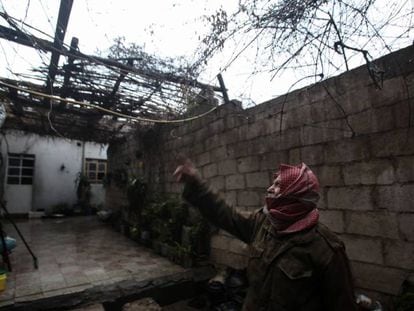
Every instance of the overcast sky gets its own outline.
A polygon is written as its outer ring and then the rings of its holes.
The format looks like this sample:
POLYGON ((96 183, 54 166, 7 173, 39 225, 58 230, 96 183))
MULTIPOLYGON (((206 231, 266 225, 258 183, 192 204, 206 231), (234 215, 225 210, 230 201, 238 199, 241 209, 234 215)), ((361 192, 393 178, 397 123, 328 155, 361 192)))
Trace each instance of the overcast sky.
MULTIPOLYGON (((78 37, 80 51, 87 54, 94 54, 99 50, 104 50, 111 45, 114 37, 123 36, 128 41, 143 45, 147 52, 166 57, 185 56, 191 63, 194 59, 194 52, 199 43, 197 38, 206 32, 205 24, 201 21, 201 15, 210 14, 222 5, 230 13, 236 9, 239 0, 154 0, 148 1, 126 0, 74 0, 64 43, 69 44, 73 36, 78 37)), ((287 92, 292 83, 303 77, 295 72, 288 72, 281 78, 270 80, 270 74, 257 74, 252 79, 251 74, 253 55, 248 53, 234 62, 231 67, 222 73, 231 98, 245 99, 250 97, 256 104, 287 92)), ((7 13, 49 34, 53 37, 60 4, 60 0, 0 0, 0 9, 5 9, 7 13)), ((22 73, 27 71, 43 62, 49 65, 49 54, 42 54, 33 49, 25 47, 0 39, 0 52, 3 56, 0 60, 0 76, 16 79, 12 72, 22 73)), ((228 53, 216 57, 202 77, 203 81, 212 84, 217 84, 216 76, 226 64, 230 57, 228 53)), ((4 21, 0 21, 2 25, 7 25, 4 21)), ((302 81, 307 84, 313 81, 302 81)), ((35 35, 42 37, 39 33, 35 35)))

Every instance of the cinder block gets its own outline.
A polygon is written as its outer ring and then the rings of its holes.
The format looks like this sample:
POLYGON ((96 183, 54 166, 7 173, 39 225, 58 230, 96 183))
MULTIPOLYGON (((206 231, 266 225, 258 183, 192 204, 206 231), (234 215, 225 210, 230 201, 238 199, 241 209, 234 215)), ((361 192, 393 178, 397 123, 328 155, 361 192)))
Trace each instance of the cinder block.
POLYGON ((195 142, 191 147, 192 153, 195 154, 199 154, 203 152, 204 152, 205 148, 204 144, 201 140, 201 142, 195 142))
POLYGON ((225 128, 224 121, 223 119, 219 119, 212 122, 208 125, 208 129, 210 134, 216 134, 221 133, 224 129, 225 128))
POLYGON ((385 264, 388 266, 410 270, 414 270, 414 243, 406 242, 402 241, 388 240, 385 243, 385 264))
POLYGON ((236 114, 232 114, 226 115, 226 117, 224 119, 225 129, 231 129, 236 128, 242 125, 245 121, 248 115, 243 112, 240 112, 236 114))
POLYGON ((312 145, 341 139, 345 137, 350 137, 351 133, 344 119, 340 119, 338 120, 331 120, 314 124, 307 124, 302 127, 302 139, 303 145, 312 145))
POLYGON ((328 166, 324 166, 316 167, 312 167, 312 169, 318 178, 319 182, 322 187, 331 186, 340 186, 344 185, 344 184, 341 171, 341 166, 328 166))
POLYGON ((239 173, 244 173, 249 172, 258 171, 260 166, 260 160, 258 156, 249 156, 251 157, 247 157, 239 158, 237 161, 238 169, 239 173))
POLYGON ((407 182, 414 181, 414 156, 407 156, 405 157, 397 157, 397 168, 396 172, 397 180, 400 182, 407 182))
POLYGON ((340 105, 342 109, 346 112, 347 115, 355 113, 366 110, 371 108, 371 102, 375 99, 371 95, 368 88, 364 86, 354 88, 350 89, 341 96, 337 96, 335 97, 337 105, 340 105))
POLYGON ((226 189, 229 190, 243 189, 245 188, 245 184, 244 175, 238 174, 234 174, 236 175, 230 175, 225 177, 226 189))
POLYGON ((353 161, 360 161, 368 158, 370 154, 369 152, 367 140, 364 136, 351 139, 345 139, 341 141, 337 141, 329 143, 325 149, 325 159, 327 164, 332 163, 345 163, 353 161))
POLYGON ((405 241, 409 241, 414 242, 414 214, 399 214, 398 216, 399 226, 402 237, 405 241))
POLYGON ((294 148, 289 150, 289 154, 288 159, 289 159, 288 163, 291 164, 298 164, 302 162, 301 152, 301 148, 294 148))
POLYGON ((210 150, 210 157, 212 162, 216 162, 224 160, 227 158, 227 153, 226 146, 223 146, 210 150))
POLYGON ((365 185, 376 184, 391 184, 395 182, 395 178, 394 169, 391 160, 374 160, 376 161, 362 162, 346 165, 343 169, 345 185, 354 185, 361 184, 365 185))
POLYGON ((190 146, 194 144, 194 139, 196 138, 192 135, 185 134, 184 136, 176 138, 175 142, 179 144, 179 146, 190 146))
POLYGON ((293 129, 283 130, 281 134, 275 134, 274 137, 274 141, 273 143, 277 151, 282 150, 288 150, 295 147, 300 147, 302 144, 302 137, 301 128, 295 128, 293 129))
POLYGON ((272 170, 276 171, 278 168, 280 164, 288 162, 288 158, 287 151, 281 151, 277 152, 273 152, 267 153, 262 155, 261 158, 260 170, 263 171, 272 170))
POLYGON ((399 239, 398 229, 398 225, 397 216, 395 213, 388 213, 387 211, 363 212, 357 212, 347 211, 345 214, 345 231, 348 233, 357 234, 375 237, 381 237, 393 239, 399 239))
POLYGON ((387 79, 383 81, 383 88, 379 90, 377 89, 370 94, 373 96, 372 106, 377 107, 381 106, 388 105, 399 102, 407 98, 408 96, 406 89, 406 82, 404 81, 404 77, 399 76, 391 79, 387 79))
MULTIPOLYGON (((310 120, 317 123, 319 122, 326 121, 330 119, 332 119, 332 117, 329 118, 327 115, 326 99, 326 95, 327 95, 325 90, 321 90, 324 94, 325 95, 314 102, 310 105, 310 120)), ((304 123, 309 123, 309 120, 306 122, 304 123)), ((312 101, 314 97, 312 95, 312 101)))
POLYGON ((263 205, 264 199, 264 192, 265 194, 264 190, 263 193, 259 193, 254 191, 239 191, 237 197, 237 205, 239 206, 243 206, 248 207, 253 206, 258 207, 263 205))
POLYGON ((273 144, 272 137, 270 136, 261 136, 252 140, 245 142, 244 146, 247 150, 247 154, 246 152, 245 155, 261 155, 272 151, 275 149, 275 145, 273 144))
POLYGON ((209 181, 209 183, 213 190, 217 191, 221 191, 225 189, 225 178, 222 176, 218 176, 211 178, 209 181))
POLYGON ((246 174, 246 184, 247 188, 263 188, 263 192, 264 191, 268 188, 270 184, 270 180, 269 175, 267 172, 255 172, 257 173, 252 173, 246 174))
POLYGON ((243 124, 242 126, 238 127, 238 132, 239 142, 248 140, 247 138, 248 134, 248 130, 249 130, 248 124, 243 124))
POLYGON ((401 185, 384 186, 375 187, 374 196, 377 208, 381 208, 386 209, 390 211, 409 212, 414 212, 414 184, 409 184, 401 185))
POLYGON ((362 262, 379 264, 383 264, 384 262, 382 251, 382 243, 380 239, 376 239, 346 235, 341 235, 340 238, 345 244, 346 248, 346 252, 350 260, 358 261, 362 262))
POLYGON ((241 157, 248 156, 249 154, 249 150, 248 146, 249 142, 243 141, 239 142, 237 142, 233 144, 229 145, 227 145, 227 154, 228 158, 233 159, 235 159, 241 157))
POLYGON ((355 187, 357 188, 350 187, 339 187, 337 188, 332 188, 328 189, 327 201, 328 209, 354 210, 366 211, 374 209, 373 203, 371 199, 371 187, 355 187))
POLYGON ((395 126, 396 129, 408 129, 410 124, 414 124, 414 115, 410 112, 413 108, 413 106, 412 97, 410 98, 402 101, 394 105, 393 106, 393 110, 395 126))
POLYGON ((357 286, 365 289, 369 289, 377 291, 388 294, 395 295, 399 294, 401 286, 408 274, 406 271, 388 267, 377 265, 365 263, 357 262, 352 262, 352 268, 356 285, 357 286))
POLYGON ((239 141, 239 132, 237 128, 236 128, 225 132, 225 133, 221 134, 224 136, 224 140, 225 144, 231 144, 235 143, 239 141))
POLYGON ((226 159, 226 160, 218 162, 218 174, 221 175, 225 175, 236 174, 237 172, 237 160, 230 159, 226 159))
POLYGON ((311 116, 311 110, 310 105, 305 105, 301 106, 296 108, 296 109, 285 111, 283 117, 282 129, 284 130, 290 128, 298 127, 311 122, 312 121, 311 116))
POLYGON ((195 164, 196 162, 197 166, 203 166, 210 163, 210 154, 209 152, 206 152, 199 154, 196 158, 195 164))
POLYGON ((307 87, 307 90, 311 96, 310 96, 309 100, 312 106, 318 103, 323 101, 328 95, 326 91, 324 86, 327 86, 327 82, 325 83, 324 81, 325 84, 323 85, 318 83, 311 85, 307 87))
POLYGON ((358 135, 362 134, 366 134, 386 131, 391 130, 395 127, 394 123, 393 110, 393 106, 387 106, 377 109, 372 109, 368 110, 349 116, 348 120, 353 129, 358 135))
POLYGON ((344 212, 342 211, 322 210, 319 210, 320 216, 320 221, 327 226, 333 231, 337 233, 343 233, 344 231, 344 212))
POLYGON ((343 112, 338 106, 337 102, 333 100, 329 97, 328 97, 323 100, 324 106, 324 108, 326 112, 326 118, 327 120, 334 119, 343 118, 345 117, 343 112))
POLYGON ((306 146, 301 148, 301 160, 308 165, 316 165, 324 163, 324 148, 326 148, 322 145, 315 145, 311 146, 306 146))
POLYGON ((205 141, 205 145, 207 149, 208 150, 209 150, 220 147, 220 146, 224 145, 223 140, 224 142, 224 138, 223 136, 219 134, 215 134, 208 137, 205 141))
POLYGON ((253 139, 264 134, 265 130, 265 125, 263 122, 259 121, 252 124, 249 124, 247 133, 246 134, 246 139, 249 140, 253 139))
POLYGON ((213 163, 208 165, 207 165, 203 167, 203 174, 204 178, 208 179, 214 176, 217 176, 218 172, 217 164, 213 163))
POLYGON ((280 129, 280 117, 279 119, 278 115, 269 115, 269 113, 267 117, 263 119, 263 134, 266 135, 273 135, 279 133, 280 129))
POLYGON ((376 135, 371 136, 370 142, 371 146, 371 151, 374 157, 384 157, 396 155, 410 155, 414 154, 414 128, 412 127, 408 129, 401 129, 376 135))
POLYGON ((203 127, 195 132, 193 134, 195 138, 193 139, 197 142, 200 142, 205 140, 205 139, 209 137, 209 135, 207 127, 203 127))

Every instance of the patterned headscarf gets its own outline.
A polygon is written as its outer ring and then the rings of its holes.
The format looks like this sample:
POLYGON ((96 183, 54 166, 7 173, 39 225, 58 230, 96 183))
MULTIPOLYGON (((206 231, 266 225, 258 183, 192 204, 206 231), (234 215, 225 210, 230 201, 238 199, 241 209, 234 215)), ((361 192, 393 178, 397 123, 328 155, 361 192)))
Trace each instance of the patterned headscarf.
POLYGON ((277 197, 267 196, 266 201, 265 212, 268 216, 269 220, 279 233, 285 234, 297 232, 310 228, 317 224, 319 215, 316 205, 319 198, 319 183, 313 172, 308 168, 305 163, 295 166, 280 164, 279 171, 275 174, 275 178, 280 175, 280 192, 277 197))

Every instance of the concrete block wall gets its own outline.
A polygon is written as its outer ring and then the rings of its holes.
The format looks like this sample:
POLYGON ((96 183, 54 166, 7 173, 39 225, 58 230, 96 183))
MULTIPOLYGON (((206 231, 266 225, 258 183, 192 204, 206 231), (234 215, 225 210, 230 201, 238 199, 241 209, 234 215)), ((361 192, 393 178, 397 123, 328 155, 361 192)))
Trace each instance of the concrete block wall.
MULTIPOLYGON (((183 189, 173 180, 172 173, 176 166, 176 157, 180 152, 191 158, 200 171, 204 179, 232 205, 242 212, 248 213, 262 206, 265 190, 272 180, 272 175, 280 163, 306 163, 316 172, 322 186, 322 198, 320 204, 321 220, 341 236, 346 244, 358 287, 364 290, 390 295, 397 295, 404 280, 412 276, 414 269, 414 108, 414 63, 412 59, 414 48, 410 47, 386 56, 376 61, 376 65, 385 71, 382 89, 377 89, 364 66, 322 82, 285 95, 245 110, 235 103, 220 106, 215 112, 198 119, 180 125, 159 127, 160 133, 155 173, 156 186, 166 192, 178 193, 183 189)), ((212 240, 212 261, 241 269, 246 265, 246 246, 221 230, 212 240)))

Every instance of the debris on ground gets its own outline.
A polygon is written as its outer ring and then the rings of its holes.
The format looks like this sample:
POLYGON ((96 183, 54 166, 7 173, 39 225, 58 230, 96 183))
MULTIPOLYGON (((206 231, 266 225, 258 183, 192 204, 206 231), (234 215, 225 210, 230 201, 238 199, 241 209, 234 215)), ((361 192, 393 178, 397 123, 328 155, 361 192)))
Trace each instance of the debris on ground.
POLYGON ((158 303, 151 298, 144 298, 139 300, 125 304, 122 309, 122 311, 161 311, 162 309, 158 303))

